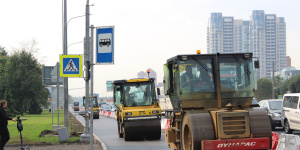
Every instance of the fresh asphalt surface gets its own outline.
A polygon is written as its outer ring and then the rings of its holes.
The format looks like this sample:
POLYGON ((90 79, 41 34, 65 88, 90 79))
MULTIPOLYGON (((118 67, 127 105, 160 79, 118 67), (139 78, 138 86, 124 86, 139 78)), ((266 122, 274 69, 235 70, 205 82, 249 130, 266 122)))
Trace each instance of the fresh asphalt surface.
MULTIPOLYGON (((168 148, 168 144, 165 141, 164 134, 164 130, 161 130, 161 139, 159 140, 148 140, 142 139, 138 141, 126 141, 122 138, 119 138, 118 136, 117 123, 115 119, 110 117, 100 116, 100 119, 94 119, 93 122, 93 128, 94 134, 98 137, 104 142, 107 149, 110 150, 128 150, 126 149, 135 150, 142 150, 140 149, 147 150, 151 150, 155 149, 160 150, 170 150, 170 148, 168 148)), ((83 117, 79 115, 75 112, 74 114, 76 118, 84 124, 85 124, 85 121, 83 117)))
MULTIPOLYGON (((165 134, 164 130, 161 130, 161 139, 159 140, 143 140, 145 139, 138 141, 126 141, 122 138, 118 138, 117 124, 116 120, 113 118, 104 116, 100 116, 100 119, 94 119, 93 122, 94 134, 98 137, 104 142, 107 149, 110 150, 128 150, 126 149, 135 150, 141 150, 139 149, 148 150, 158 149, 161 150, 170 150, 170 148, 168 148, 168 144, 165 141, 164 132, 165 134)), ((272 131, 278 133, 279 137, 280 135, 281 134, 285 134, 285 132, 283 128, 277 127, 275 131, 272 131)), ((74 114, 76 118, 82 122, 84 125, 85 123, 84 118, 75 112, 74 114)), ((300 136, 300 131, 294 131, 293 134, 296 135, 300 136)))

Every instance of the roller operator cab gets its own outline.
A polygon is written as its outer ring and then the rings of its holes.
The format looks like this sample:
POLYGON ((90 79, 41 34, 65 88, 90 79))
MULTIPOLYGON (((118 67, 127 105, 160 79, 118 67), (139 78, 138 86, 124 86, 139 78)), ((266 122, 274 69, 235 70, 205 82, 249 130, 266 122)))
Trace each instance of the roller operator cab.
POLYGON ((150 78, 148 79, 141 79, 121 80, 113 81, 114 89, 114 104, 116 107, 116 112, 118 127, 118 133, 120 138, 124 138, 125 141, 132 140, 138 140, 145 137, 152 139, 161 139, 161 126, 160 122, 161 118, 161 109, 156 96, 154 78, 150 78))
POLYGON ((252 53, 246 53, 222 54, 219 53, 215 54, 178 55, 167 60, 167 62, 164 66, 164 78, 165 94, 169 96, 173 107, 173 111, 170 120, 170 126, 165 133, 165 139, 169 147, 173 149, 193 150, 228 149, 269 149, 271 144, 271 139, 272 133, 269 119, 265 110, 261 108, 256 108, 251 104, 253 99, 255 89, 254 76, 254 71, 259 65, 258 61, 253 62, 252 57, 252 53))
MULTIPOLYGON (((100 110, 98 103, 97 96, 93 96, 93 119, 99 119, 99 108, 100 110)), ((85 96, 83 96, 83 106, 85 106, 85 102, 86 102, 85 96)), ((90 96, 89 98, 91 98, 90 96)))

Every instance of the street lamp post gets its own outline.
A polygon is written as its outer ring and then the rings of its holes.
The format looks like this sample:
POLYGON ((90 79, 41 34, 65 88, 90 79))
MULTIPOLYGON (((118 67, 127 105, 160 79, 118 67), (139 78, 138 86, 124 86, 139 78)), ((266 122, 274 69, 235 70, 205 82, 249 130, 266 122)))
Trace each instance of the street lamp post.
MULTIPOLYGON (((91 76, 90 74, 91 82, 91 92, 90 96, 91 94, 90 105, 90 110, 93 110, 93 94, 94 96, 93 91, 94 93, 93 88, 94 88, 93 81, 94 79, 93 74, 94 66, 93 61, 94 63, 93 56, 93 44, 94 38, 93 40, 94 36, 94 27, 95 26, 91 25, 91 38, 90 42, 91 40, 90 47, 90 54, 91 70, 91 76)), ((93 133, 93 114, 91 111, 90 120, 90 148, 94 147, 93 146, 93 142, 94 138, 93 133)))
MULTIPOLYGON (((85 44, 84 58, 85 70, 85 79, 84 77, 86 84, 85 97, 86 101, 85 106, 85 112, 88 113, 89 103, 88 105, 89 99, 89 86, 90 70, 90 66, 89 49, 89 36, 90 38, 89 30, 89 26, 90 22, 89 17, 89 0, 87 0, 86 7, 86 27, 85 44)), ((90 141, 89 128, 89 118, 87 117, 85 117, 85 123, 84 132, 81 136, 79 141, 88 142, 90 141)), ((87 113, 86 116, 88 115, 87 113)))
MULTIPOLYGON (((68 1, 64 0, 64 18, 64 26, 63 32, 64 30, 63 39, 63 54, 66 55, 68 54, 68 47, 74 44, 80 43, 82 42, 73 43, 68 46, 68 41, 67 36, 68 32, 68 25, 71 20, 77 18, 85 16, 86 15, 84 15, 73 17, 67 21, 67 2, 68 1)), ((68 79, 66 76, 64 79, 64 111, 64 124, 67 129, 68 129, 68 118, 69 116, 68 111, 67 107, 68 109, 68 79)))
MULTIPOLYGON (((64 124, 67 129, 68 129, 68 120, 69 116, 68 111, 68 79, 66 76, 64 79, 64 124)), ((63 43, 63 54, 66 55, 67 55, 67 0, 64 0, 64 29, 63 28, 64 33, 63 36, 64 34, 63 43)))
POLYGON ((69 46, 76 44, 83 43, 85 41, 79 41, 81 42, 76 42, 69 45, 68 46, 67 48, 69 48, 69 46))

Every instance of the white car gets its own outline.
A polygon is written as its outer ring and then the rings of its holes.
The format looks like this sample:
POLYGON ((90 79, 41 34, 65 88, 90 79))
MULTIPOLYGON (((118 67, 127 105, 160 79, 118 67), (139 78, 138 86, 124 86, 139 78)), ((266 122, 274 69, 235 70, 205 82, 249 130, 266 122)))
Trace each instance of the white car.
POLYGON ((113 112, 117 111, 116 110, 116 106, 112 105, 112 107, 110 111, 113 112))
POLYGON ((111 105, 105 104, 107 105, 103 105, 101 106, 103 111, 111 111, 112 107, 111 105))
POLYGON ((281 123, 284 128, 286 133, 289 134, 290 134, 294 131, 300 131, 300 105, 300 100, 299 102, 300 93, 292 93, 288 94, 284 94, 283 101, 283 109, 281 115, 281 123))

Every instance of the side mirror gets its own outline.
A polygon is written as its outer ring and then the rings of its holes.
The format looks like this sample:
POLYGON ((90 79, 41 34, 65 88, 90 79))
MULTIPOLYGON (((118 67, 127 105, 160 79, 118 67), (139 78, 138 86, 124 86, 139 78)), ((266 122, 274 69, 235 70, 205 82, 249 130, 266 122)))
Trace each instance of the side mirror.
POLYGON ((259 61, 257 60, 253 62, 255 63, 254 64, 255 68, 260 68, 259 63, 259 61))

